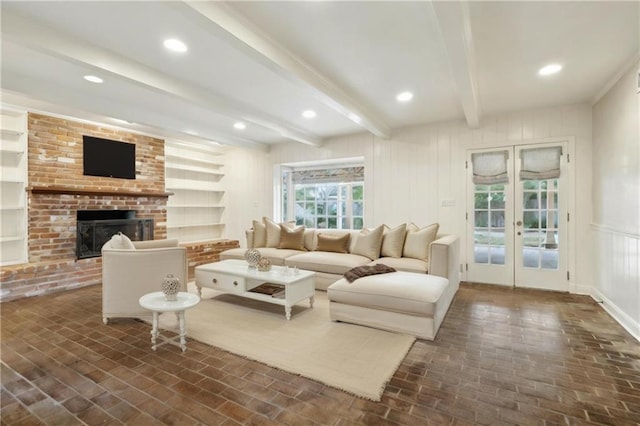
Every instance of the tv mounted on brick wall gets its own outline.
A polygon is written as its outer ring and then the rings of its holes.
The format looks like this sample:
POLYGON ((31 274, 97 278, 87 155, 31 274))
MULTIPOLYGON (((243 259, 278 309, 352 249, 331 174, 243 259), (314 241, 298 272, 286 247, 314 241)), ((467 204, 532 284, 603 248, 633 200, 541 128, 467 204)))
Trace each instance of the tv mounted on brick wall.
POLYGON ((84 175, 107 177, 129 179, 135 179, 135 144, 83 135, 83 159, 84 175))

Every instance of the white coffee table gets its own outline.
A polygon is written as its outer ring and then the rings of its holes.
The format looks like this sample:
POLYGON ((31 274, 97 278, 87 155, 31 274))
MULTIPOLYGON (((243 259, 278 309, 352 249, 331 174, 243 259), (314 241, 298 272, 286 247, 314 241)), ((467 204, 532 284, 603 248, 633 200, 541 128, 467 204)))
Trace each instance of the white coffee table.
POLYGON ((139 300, 139 305, 153 312, 153 321, 151 335, 152 348, 154 351, 160 346, 164 344, 172 344, 181 348, 184 353, 186 349, 185 311, 193 307, 199 303, 200 297, 194 294, 185 292, 178 292, 176 301, 167 301, 163 292, 159 291, 143 295, 139 300), (160 314, 167 312, 175 312, 179 323, 179 335, 172 337, 163 336, 159 334, 158 319, 160 314), (163 341, 158 344, 156 343, 159 336, 163 341))
POLYGON ((201 296, 202 287, 210 288, 227 293, 235 294, 240 296, 283 306, 285 310, 286 320, 291 320, 291 310, 292 306, 308 298, 312 309, 315 293, 315 271, 295 270, 281 266, 272 266, 270 271, 259 271, 255 268, 250 268, 246 261, 231 259, 198 266, 195 269, 195 283, 201 296), (276 297, 249 291, 263 283, 282 284, 285 288, 284 296, 276 297))

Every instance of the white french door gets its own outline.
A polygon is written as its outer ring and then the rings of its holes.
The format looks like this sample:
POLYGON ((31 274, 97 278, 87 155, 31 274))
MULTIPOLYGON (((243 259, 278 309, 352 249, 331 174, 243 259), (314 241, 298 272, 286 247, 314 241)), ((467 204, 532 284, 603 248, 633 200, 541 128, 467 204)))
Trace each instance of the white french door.
POLYGON ((568 291, 568 216, 570 175, 567 160, 567 142, 559 143, 523 145, 469 151, 467 161, 467 248, 467 281, 563 291, 568 291), (529 169, 537 169, 540 156, 543 170, 546 159, 559 155, 559 159, 552 172, 533 172, 529 169), (489 160, 484 172, 481 159, 489 160), (497 163, 502 163, 502 167, 495 170, 497 163))

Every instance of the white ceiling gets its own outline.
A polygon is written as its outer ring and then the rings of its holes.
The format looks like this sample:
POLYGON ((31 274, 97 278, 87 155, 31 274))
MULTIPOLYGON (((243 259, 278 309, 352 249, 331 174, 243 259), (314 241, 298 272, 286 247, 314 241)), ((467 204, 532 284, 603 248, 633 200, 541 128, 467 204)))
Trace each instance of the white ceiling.
POLYGON ((426 2, 340 2, 318 1, 280 2, 169 2, 165 1, 85 2, 71 1, 15 2, 3 0, 0 4, 2 14, 1 91, 3 103, 115 125, 168 138, 203 139, 236 146, 265 147, 273 143, 292 141, 315 145, 332 136, 365 131, 388 138, 397 127, 459 119, 475 128, 489 114, 592 101, 623 67, 640 57, 640 2, 426 2), (167 51, 161 44, 167 38, 179 38, 190 48, 183 54, 167 51), (561 73, 542 79, 536 70, 553 61, 564 65, 561 73), (404 89, 415 93, 412 101, 400 105, 394 97, 404 89), (102 77, 104 84, 93 84, 82 79, 87 73, 102 77), (317 111, 317 117, 309 121, 300 115, 306 109, 317 111), (248 127, 240 132, 232 127, 236 121, 244 121, 248 127))

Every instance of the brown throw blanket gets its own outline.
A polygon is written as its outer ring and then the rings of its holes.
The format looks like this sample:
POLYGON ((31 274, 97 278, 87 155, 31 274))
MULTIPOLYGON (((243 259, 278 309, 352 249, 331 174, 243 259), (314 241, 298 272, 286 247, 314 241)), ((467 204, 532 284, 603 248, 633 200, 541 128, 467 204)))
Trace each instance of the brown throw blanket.
POLYGON ((393 272, 397 272, 395 269, 383 264, 377 264, 372 266, 368 265, 363 266, 355 267, 344 273, 344 277, 351 283, 357 279, 362 277, 393 272))

